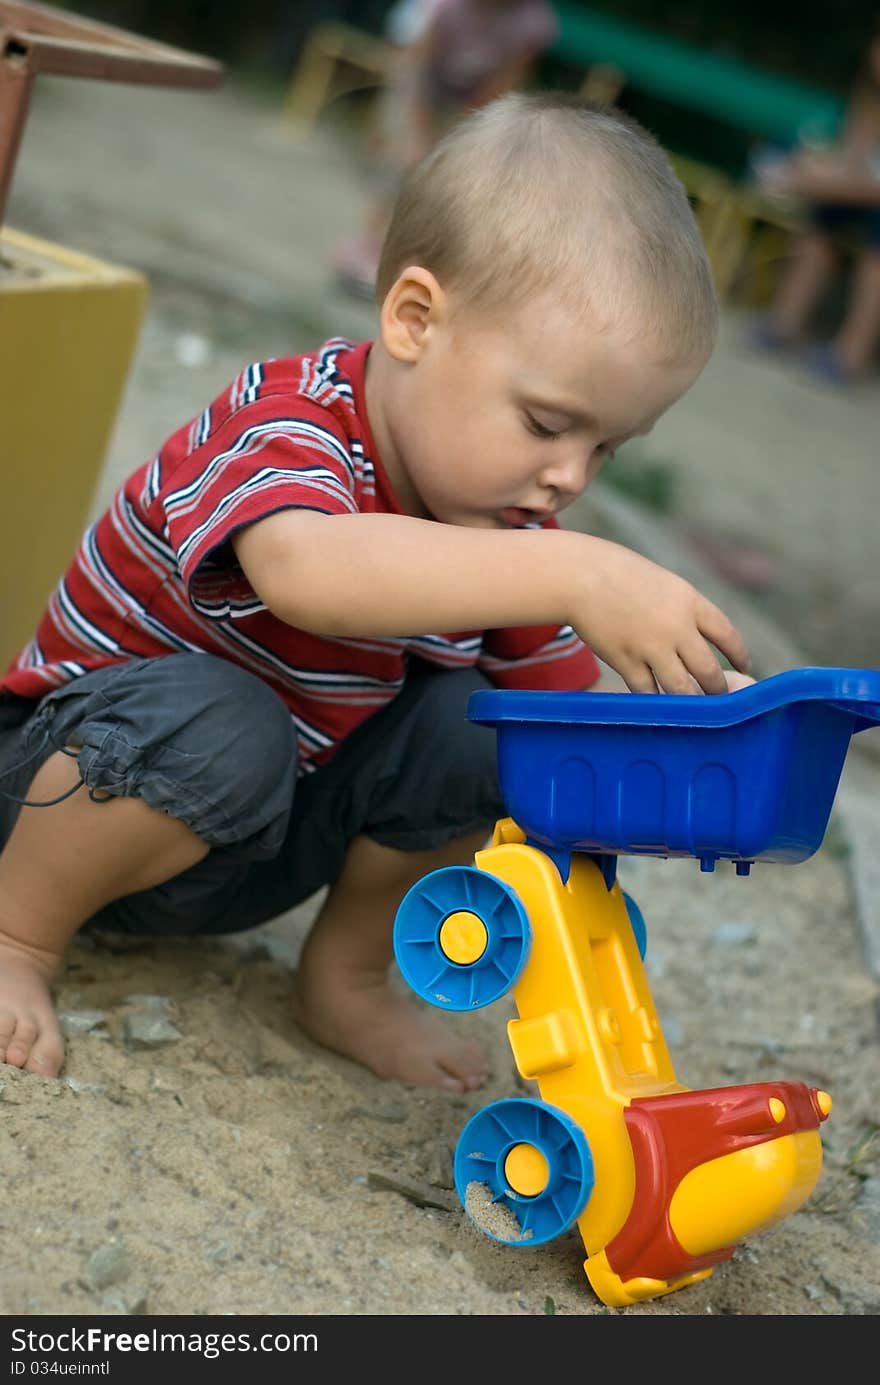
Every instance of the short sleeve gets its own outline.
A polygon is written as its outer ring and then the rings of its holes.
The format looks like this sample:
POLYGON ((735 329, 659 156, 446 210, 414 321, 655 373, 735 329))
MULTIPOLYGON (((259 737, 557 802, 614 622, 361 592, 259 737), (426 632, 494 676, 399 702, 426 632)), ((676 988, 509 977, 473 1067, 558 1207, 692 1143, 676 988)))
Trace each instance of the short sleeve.
POLYGON ((333 516, 357 512, 353 462, 343 427, 328 411, 298 396, 271 396, 235 411, 181 461, 176 464, 155 499, 164 512, 165 534, 175 554, 191 606, 205 616, 216 619, 252 614, 263 607, 237 563, 229 540, 238 529, 286 508, 305 508, 333 516))
POLYGON ((588 689, 599 679, 601 670, 595 656, 568 625, 543 627, 520 627, 486 632, 478 665, 496 688, 573 691, 588 689))

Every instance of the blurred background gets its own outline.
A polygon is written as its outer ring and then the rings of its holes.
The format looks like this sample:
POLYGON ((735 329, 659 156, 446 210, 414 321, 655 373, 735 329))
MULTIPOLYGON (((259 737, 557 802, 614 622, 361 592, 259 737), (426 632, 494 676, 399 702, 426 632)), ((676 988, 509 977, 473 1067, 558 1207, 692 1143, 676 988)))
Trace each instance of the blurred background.
MULTIPOLYGON (((774 0, 740 0, 736 6, 713 5, 703 0, 679 0, 674 5, 657 0, 618 0, 614 3, 574 7, 642 25, 715 53, 739 57, 767 68, 845 92, 877 8, 867 0, 838 0, 832 16, 821 0, 774 0)), ((232 64, 274 70, 286 78, 288 65, 297 58, 311 26, 322 21, 340 20, 376 35, 383 34, 393 0, 300 0, 251 0, 246 13, 232 0, 102 0, 89 4, 68 5, 64 8, 185 48, 200 51, 232 64)))
MULTIPOLYGON (((194 415, 251 360, 308 349, 332 335, 366 338, 376 330, 370 268, 400 173, 447 124, 508 85, 575 90, 631 113, 665 145, 688 192, 707 246, 723 310, 718 352, 693 390, 660 423, 651 437, 630 443, 566 521, 618 538, 697 579, 757 633, 759 674, 799 663, 879 667, 880 369, 880 6, 860 0, 711 4, 506 0, 328 0, 324 3, 97 1, 54 8, 54 13, 115 28, 223 64, 222 81, 210 90, 40 74, 35 81, 3 219, 8 227, 143 274, 150 289, 125 385, 90 499, 92 513, 105 504, 124 475, 154 453, 167 434, 194 415)), ((0 4, 0 26, 19 23, 29 6, 0 4)))
MULTIPOLYGON (((552 6, 562 15, 616 21, 648 36, 652 33, 712 57, 731 59, 845 99, 879 10, 873 0, 841 0, 832 8, 818 0, 742 0, 735 6, 712 4, 704 0, 680 0, 672 5, 655 0, 608 0, 600 5, 572 2, 552 6)), ((230 0, 98 0, 88 5, 69 5, 65 8, 168 43, 215 57, 239 73, 249 73, 256 82, 286 82, 315 27, 339 22, 379 38, 387 38, 396 12, 407 7, 390 0, 252 0, 246 9, 230 0)), ((745 168, 756 131, 748 132, 746 111, 740 129, 707 111, 696 120, 671 99, 660 97, 632 82, 618 103, 644 121, 665 142, 693 154, 710 153, 713 161, 735 172, 745 168)), ((574 43, 568 56, 565 37, 541 57, 536 74, 539 85, 569 88, 579 86, 586 66, 574 43)))

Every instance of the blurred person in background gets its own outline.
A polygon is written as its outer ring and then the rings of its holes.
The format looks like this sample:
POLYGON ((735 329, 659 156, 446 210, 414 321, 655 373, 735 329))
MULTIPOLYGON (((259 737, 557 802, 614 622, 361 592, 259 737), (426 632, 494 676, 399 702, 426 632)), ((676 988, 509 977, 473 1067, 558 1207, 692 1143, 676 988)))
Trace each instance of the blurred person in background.
POLYGON ((386 34, 397 51, 397 60, 383 95, 379 118, 378 149, 374 156, 375 192, 359 232, 339 243, 332 264, 339 283, 354 295, 372 301, 381 245, 401 180, 459 117, 484 105, 505 92, 528 83, 536 61, 555 39, 558 21, 548 0, 398 0, 386 19, 386 34))
POLYGON ((871 367, 880 337, 880 13, 853 83, 838 141, 826 150, 800 149, 787 158, 767 161, 757 172, 764 192, 806 207, 806 222, 796 241, 794 259, 780 285, 769 311, 754 324, 751 341, 763 350, 782 351, 804 348, 811 319, 841 266, 842 246, 847 243, 855 247, 856 261, 843 319, 832 339, 807 346, 805 360, 813 372, 838 385, 864 377, 871 367))

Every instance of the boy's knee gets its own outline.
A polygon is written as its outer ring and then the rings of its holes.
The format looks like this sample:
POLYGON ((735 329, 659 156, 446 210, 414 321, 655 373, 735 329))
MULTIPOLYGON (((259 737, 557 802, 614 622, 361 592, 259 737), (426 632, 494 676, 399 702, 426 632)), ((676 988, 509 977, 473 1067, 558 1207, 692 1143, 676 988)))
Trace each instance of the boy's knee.
POLYGON ((272 855, 283 839, 297 779, 296 732, 288 709, 269 687, 239 667, 205 654, 182 654, 118 665, 100 679, 84 677, 47 698, 41 712, 54 746, 76 746, 80 771, 90 793, 142 797, 150 806, 180 819, 212 847, 231 847, 253 839, 258 855, 272 855))
POLYGON ((494 731, 467 718, 467 704, 472 693, 490 686, 487 680, 476 670, 468 669, 449 674, 428 675, 422 681, 422 686, 415 709, 410 740, 433 761, 441 772, 447 765, 455 774, 468 767, 494 773, 496 757, 496 739, 494 731))
POLYGON ((504 812, 498 786, 495 732, 490 728, 467 720, 466 707, 470 693, 488 685, 477 671, 427 676, 405 737, 385 766, 371 804, 373 822, 366 830, 376 839, 392 844, 433 845, 493 824, 504 812))

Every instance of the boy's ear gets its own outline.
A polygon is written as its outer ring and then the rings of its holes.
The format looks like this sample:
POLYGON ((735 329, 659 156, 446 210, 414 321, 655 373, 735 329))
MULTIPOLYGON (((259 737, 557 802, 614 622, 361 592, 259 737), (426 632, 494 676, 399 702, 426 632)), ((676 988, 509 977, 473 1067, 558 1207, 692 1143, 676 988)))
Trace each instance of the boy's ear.
POLYGON ((402 362, 415 362, 423 352, 432 331, 446 315, 446 296, 432 273, 420 266, 410 266, 403 270, 385 296, 380 313, 380 332, 383 345, 391 357, 402 362))

